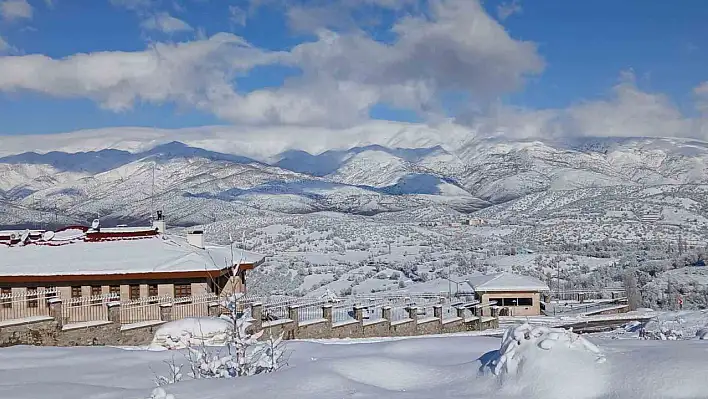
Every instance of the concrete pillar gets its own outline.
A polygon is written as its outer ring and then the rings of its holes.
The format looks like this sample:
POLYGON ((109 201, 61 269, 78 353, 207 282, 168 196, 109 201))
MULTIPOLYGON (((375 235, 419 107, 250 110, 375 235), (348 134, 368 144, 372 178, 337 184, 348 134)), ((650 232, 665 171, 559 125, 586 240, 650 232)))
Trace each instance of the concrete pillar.
POLYGON ((160 304, 160 320, 163 321, 168 322, 172 321, 172 313, 173 305, 170 303, 160 304))
POLYGON ((443 318, 443 306, 441 305, 435 305, 433 308, 434 317, 439 319, 442 320, 443 318))
POLYGON ((458 317, 463 318, 464 320, 465 314, 465 308, 463 307, 456 307, 457 318, 458 317))
POLYGON ((108 320, 116 324, 121 324, 121 303, 118 301, 112 301, 105 304, 108 308, 108 320))
POLYGON ((405 308, 408 313, 410 319, 414 320, 416 323, 418 319, 418 310, 417 306, 411 306, 406 308, 405 308))
POLYGON ((57 323, 59 330, 63 327, 64 323, 64 319, 62 309, 62 300, 59 298, 52 298, 48 300, 49 311, 49 315, 54 318, 57 323))
POLYGON ((354 312, 355 319, 358 320, 361 324, 363 321, 363 308, 359 306, 354 306, 353 310, 354 312))
POLYGON ((298 329, 297 328, 299 324, 299 307, 297 306, 288 306, 288 313, 289 317, 293 322, 294 328, 298 329))
POLYGON ((322 315, 325 320, 327 320, 330 325, 333 323, 333 309, 332 305, 324 305, 326 306, 322 306, 322 315))
POLYGON ((392 307, 390 306, 384 306, 382 309, 382 317, 390 322, 392 321, 392 307))
POLYGON ((262 302, 255 302, 251 304, 251 317, 255 320, 253 320, 252 324, 254 331, 259 331, 262 329, 263 307, 262 302))
POLYGON ((221 312, 221 308, 219 303, 213 302, 209 303, 208 304, 208 315, 212 317, 219 317, 221 312))

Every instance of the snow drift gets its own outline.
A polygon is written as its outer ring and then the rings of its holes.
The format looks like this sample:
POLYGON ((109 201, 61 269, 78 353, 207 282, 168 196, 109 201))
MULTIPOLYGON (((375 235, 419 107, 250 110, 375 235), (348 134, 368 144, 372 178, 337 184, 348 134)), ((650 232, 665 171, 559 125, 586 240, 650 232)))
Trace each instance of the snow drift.
POLYGON ((502 391, 510 393, 549 398, 592 398, 603 394, 608 381, 605 364, 606 359, 600 349, 585 338, 569 330, 539 326, 533 327, 528 324, 510 328, 503 335, 501 347, 488 364, 491 373, 499 378, 502 391), (549 383, 554 380, 564 382, 561 384, 549 383))
POLYGON ((183 349, 190 346, 222 346, 227 342, 228 334, 233 325, 228 319, 212 317, 202 317, 198 318, 187 318, 166 323, 157 330, 151 344, 151 348, 183 349))

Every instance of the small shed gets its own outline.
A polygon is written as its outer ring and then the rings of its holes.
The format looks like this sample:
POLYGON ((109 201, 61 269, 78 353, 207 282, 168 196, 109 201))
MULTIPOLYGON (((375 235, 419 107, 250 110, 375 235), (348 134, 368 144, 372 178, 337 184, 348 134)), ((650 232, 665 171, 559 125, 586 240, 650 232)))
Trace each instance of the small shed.
POLYGON ((466 282, 474 293, 477 300, 479 300, 482 307, 482 315, 487 316, 491 315, 493 309, 498 310, 500 316, 535 316, 541 314, 540 302, 542 293, 550 291, 549 287, 542 281, 533 277, 503 272, 492 274, 481 274, 468 277, 466 282))

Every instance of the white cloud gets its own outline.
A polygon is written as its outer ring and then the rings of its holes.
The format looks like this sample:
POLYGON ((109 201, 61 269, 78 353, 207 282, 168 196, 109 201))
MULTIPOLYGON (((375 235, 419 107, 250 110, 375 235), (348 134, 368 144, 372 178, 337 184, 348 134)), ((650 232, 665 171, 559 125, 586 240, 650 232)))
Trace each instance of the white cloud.
POLYGON ((229 7, 230 21, 238 25, 242 26, 246 25, 248 15, 247 11, 242 8, 242 7, 231 5, 229 7))
POLYGON ((131 10, 138 10, 147 9, 153 6, 155 2, 152 0, 110 0, 110 3, 115 6, 122 7, 131 10))
POLYGON ((518 0, 513 0, 510 2, 505 2, 497 6, 497 15, 499 19, 503 21, 512 15, 515 14, 521 13, 523 10, 518 0))
POLYGON ((5 39, 1 36, 0 37, 0 54, 2 54, 4 52, 9 50, 10 48, 10 46, 5 39))
POLYGON ((63 59, 55 59, 41 55, 0 57, 0 91, 32 91, 63 98, 91 98, 103 107, 115 111, 127 110, 140 101, 156 103, 174 102, 191 106, 199 106, 216 93, 229 92, 232 88, 230 83, 236 73, 245 71, 256 65, 272 63, 279 53, 267 53, 252 47, 241 38, 234 35, 221 33, 206 40, 175 44, 158 44, 142 52, 106 52, 74 55, 63 59))
POLYGON ((656 93, 648 93, 640 90, 636 85, 633 74, 629 72, 623 72, 619 83, 612 90, 613 95, 610 99, 586 102, 569 108, 566 113, 572 122, 571 127, 579 133, 586 136, 692 136, 692 121, 684 117, 674 104, 664 95, 656 93))
POLYGON ((151 16, 144 20, 141 24, 143 29, 160 31, 166 33, 172 33, 186 31, 192 31, 193 29, 188 23, 172 16, 165 12, 161 12, 151 16))
POLYGON ((700 112, 708 117, 708 81, 705 81, 695 88, 694 89, 694 94, 696 98, 696 107, 700 112))
MULTIPOLYGON (((529 110, 502 106, 497 107, 489 114, 466 119, 465 123, 472 123, 482 134, 501 134, 515 138, 559 138, 571 136, 604 137, 688 137, 708 140, 708 118, 704 117, 691 118, 685 115, 663 94, 646 92, 639 89, 636 84, 633 73, 624 71, 620 75, 620 82, 613 87, 607 98, 586 101, 563 109, 529 110)), ((700 86, 695 89, 699 106, 702 98, 708 99, 708 83, 705 87, 700 86), (700 97, 699 93, 706 93, 704 97, 700 97)))
MULTIPOLYGON (((60 97, 88 97, 113 110, 126 110, 139 101, 162 102, 173 101, 197 107, 232 122, 258 124, 278 123, 347 126, 368 119, 368 109, 380 102, 434 116, 441 114, 440 95, 452 90, 468 92, 477 101, 485 101, 522 86, 526 75, 540 73, 544 64, 533 43, 515 40, 473 0, 432 0, 429 15, 411 15, 399 20, 392 28, 397 39, 389 44, 378 42, 361 31, 336 33, 325 30, 320 31, 317 40, 298 45, 289 52, 274 53, 254 48, 235 35, 223 34, 208 39, 174 45, 160 44, 144 52, 108 52, 76 55, 63 59, 53 59, 37 55, 0 59, 0 90, 30 90, 60 97), (253 66, 279 62, 301 69, 302 76, 289 79, 283 87, 258 90, 245 95, 237 92, 232 82, 236 74, 245 74, 253 66)), ((168 31, 185 26, 164 24, 157 18, 146 25, 168 31)), ((122 0, 125 6, 136 7, 138 2, 122 0)))
POLYGON ((31 5, 25 0, 6 0, 4 1, 0 1, 0 14, 4 20, 31 19, 33 15, 33 9, 31 5))
POLYGON ((55 4, 54 0, 45 0, 45 5, 50 8, 52 8, 56 5, 55 4))
MULTIPOLYGON (((422 113, 441 113, 440 95, 449 91, 462 91, 468 93, 477 101, 484 102, 522 86, 526 76, 542 72, 544 64, 533 43, 513 40, 498 22, 489 17, 478 2, 464 0, 432 1, 429 15, 409 16, 398 21, 392 29, 398 38, 391 44, 380 43, 361 32, 337 33, 321 29, 318 41, 298 45, 292 51, 292 63, 303 68, 303 79, 291 83, 284 95, 299 86, 302 97, 328 98, 332 104, 349 103, 342 97, 352 96, 355 103, 368 99, 367 108, 382 101, 398 107, 409 108, 422 113), (338 86, 318 84, 321 80, 339 82, 338 86), (324 92, 317 92, 320 87, 329 88, 324 92), (331 89, 346 86, 347 90, 331 89)), ((352 112, 361 113, 360 107, 355 107, 352 112)))

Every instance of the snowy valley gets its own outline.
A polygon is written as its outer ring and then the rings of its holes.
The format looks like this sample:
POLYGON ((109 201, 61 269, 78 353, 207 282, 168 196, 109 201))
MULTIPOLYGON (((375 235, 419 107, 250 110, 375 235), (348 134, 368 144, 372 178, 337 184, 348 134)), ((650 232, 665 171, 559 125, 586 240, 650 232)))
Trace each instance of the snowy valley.
POLYGON ((473 272, 511 271, 540 277, 554 289, 596 289, 622 286, 626 268, 634 271, 646 296, 646 306, 672 308, 674 291, 686 296, 687 307, 702 307, 708 305, 708 287, 700 274, 708 238, 708 169, 708 143, 684 139, 640 138, 589 138, 566 141, 511 141, 502 137, 479 137, 468 131, 383 122, 336 134, 325 131, 237 131, 229 127, 174 130, 126 129, 107 141, 111 131, 89 131, 47 136, 31 149, 14 137, 1 137, 3 151, 0 163, 0 226, 49 228, 101 218, 104 223, 145 224, 155 209, 163 209, 171 230, 179 233, 196 228, 205 230, 209 241, 226 245, 231 235, 235 247, 268 254, 268 262, 257 270, 253 290, 265 294, 293 292, 299 295, 318 295, 328 290, 340 294, 401 290, 452 292, 462 277, 473 272), (300 133, 323 137, 321 142, 310 140, 301 144, 294 138, 300 133))

